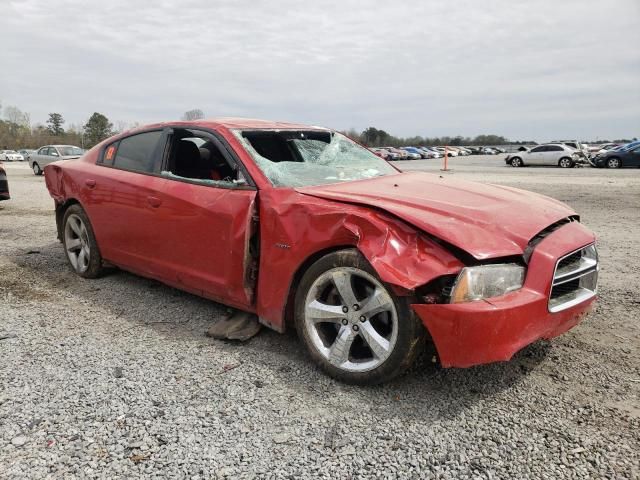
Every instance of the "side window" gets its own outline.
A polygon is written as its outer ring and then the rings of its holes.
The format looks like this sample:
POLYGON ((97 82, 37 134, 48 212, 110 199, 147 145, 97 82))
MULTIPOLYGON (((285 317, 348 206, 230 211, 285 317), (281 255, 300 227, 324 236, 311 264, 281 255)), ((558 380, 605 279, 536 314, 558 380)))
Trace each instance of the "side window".
POLYGON ((554 146, 548 146, 547 149, 549 151, 563 151, 564 149, 560 146, 552 145, 554 146))
POLYGON ((101 161, 102 164, 109 165, 113 165, 117 148, 118 148, 119 142, 114 142, 105 149, 101 161))
POLYGON ((226 157, 215 138, 203 132, 189 129, 175 129, 171 137, 169 153, 166 166, 162 173, 166 177, 177 180, 189 180, 206 185, 229 187, 245 183, 235 164, 226 157))
POLYGON ((48 155, 52 156, 57 157, 60 155, 55 147, 49 147, 48 151, 48 155))
POLYGON ((546 147, 542 146, 538 146, 530 150, 530 153, 538 153, 546 151, 546 147))
POLYGON ((119 144, 115 153, 113 165, 117 168, 142 172, 152 172, 154 168, 155 152, 159 141, 162 136, 162 131, 153 131, 138 134, 122 139, 119 144))
POLYGON ((43 147, 39 149, 38 154, 41 155, 48 155, 48 147, 43 147))

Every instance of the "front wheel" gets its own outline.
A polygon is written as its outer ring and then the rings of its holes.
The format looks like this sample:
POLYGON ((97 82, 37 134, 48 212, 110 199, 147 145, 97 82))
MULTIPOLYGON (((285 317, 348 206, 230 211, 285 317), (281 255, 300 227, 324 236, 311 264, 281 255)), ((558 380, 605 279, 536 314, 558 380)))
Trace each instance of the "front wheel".
POLYGON ((375 271, 358 251, 349 249, 328 254, 313 264, 303 276, 296 293, 295 304, 295 318, 297 330, 312 358, 329 375, 339 380, 355 384, 378 384, 389 380, 401 374, 413 363, 425 336, 425 329, 411 310, 407 298, 397 297, 378 277, 375 271))
POLYGON ((524 165, 522 160, 518 157, 515 157, 511 159, 511 166, 514 167, 521 167, 524 165))
POLYGON ((38 176, 42 175, 42 171, 38 164, 34 162, 32 168, 35 175, 38 176))
POLYGON ((80 205, 76 204, 69 207, 65 212, 63 219, 63 245, 69 263, 75 272, 80 276, 86 278, 94 278, 99 277, 103 270, 102 263, 102 258, 90 223, 87 215, 80 205))
POLYGON ((562 168, 570 168, 574 166, 574 163, 570 158, 564 157, 560 159, 558 165, 562 168))

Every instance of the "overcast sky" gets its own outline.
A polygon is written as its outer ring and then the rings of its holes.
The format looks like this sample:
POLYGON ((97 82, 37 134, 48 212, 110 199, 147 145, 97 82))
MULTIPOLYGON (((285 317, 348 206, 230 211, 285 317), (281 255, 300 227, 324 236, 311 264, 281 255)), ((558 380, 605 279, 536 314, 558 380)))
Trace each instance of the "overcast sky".
POLYGON ((186 109, 201 108, 207 116, 240 116, 296 121, 342 129, 375 126, 397 135, 453 135, 502 134, 512 139, 603 138, 640 136, 640 0, 492 0, 323 1, 183 0, 106 0, 99 3, 75 0, 0 0, 0 101, 3 107, 14 105, 31 114, 32 123, 46 122, 48 112, 61 112, 68 123, 83 123, 95 110, 115 121, 144 123, 178 119, 186 109))

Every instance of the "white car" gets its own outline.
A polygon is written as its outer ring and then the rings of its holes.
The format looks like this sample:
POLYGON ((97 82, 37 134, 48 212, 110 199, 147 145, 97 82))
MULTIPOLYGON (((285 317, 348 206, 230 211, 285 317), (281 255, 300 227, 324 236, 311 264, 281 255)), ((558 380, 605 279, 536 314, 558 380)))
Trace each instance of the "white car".
MULTIPOLYGON (((450 157, 456 157, 458 156, 458 152, 455 150, 450 149, 452 148, 447 148, 447 155, 450 157)), ((444 156, 445 150, 445 148, 443 147, 433 147, 444 156)))
POLYGON ((506 164, 516 167, 531 165, 559 166, 563 168, 571 168, 578 162, 580 157, 576 150, 563 144, 549 144, 537 146, 527 151, 519 151, 515 153, 507 155, 505 159, 506 164))
POLYGON ((17 152, 13 150, 0 150, 0 160, 9 161, 23 161, 24 157, 20 154, 17 152))

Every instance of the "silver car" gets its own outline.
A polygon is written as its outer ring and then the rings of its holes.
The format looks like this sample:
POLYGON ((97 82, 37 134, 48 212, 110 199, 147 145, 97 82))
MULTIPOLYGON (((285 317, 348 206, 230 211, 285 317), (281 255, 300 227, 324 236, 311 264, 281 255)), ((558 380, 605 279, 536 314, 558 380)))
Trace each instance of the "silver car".
POLYGON ((65 145, 48 145, 40 148, 29 156, 29 164, 35 175, 42 175, 44 167, 53 162, 59 160, 68 160, 78 158, 84 154, 84 150, 77 146, 65 145))
POLYGON ((572 148, 562 144, 548 144, 537 146, 529 150, 516 152, 508 155, 505 159, 506 163, 514 167, 520 167, 528 165, 535 165, 558 166, 565 168, 572 168, 579 160, 579 154, 572 148))

